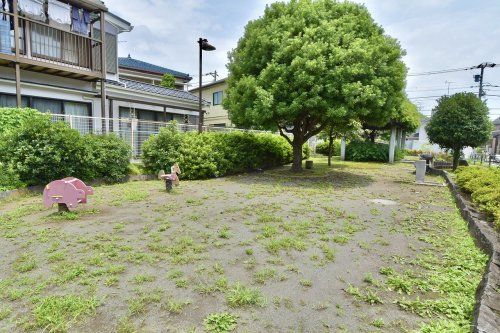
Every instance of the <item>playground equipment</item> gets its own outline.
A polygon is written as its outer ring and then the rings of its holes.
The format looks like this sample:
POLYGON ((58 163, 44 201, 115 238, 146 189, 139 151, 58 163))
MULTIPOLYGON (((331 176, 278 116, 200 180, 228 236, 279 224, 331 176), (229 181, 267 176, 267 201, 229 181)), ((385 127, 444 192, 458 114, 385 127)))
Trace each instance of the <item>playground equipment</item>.
POLYGON ((82 181, 76 178, 71 177, 60 180, 57 180, 52 182, 46 186, 43 193, 44 203, 45 207, 50 208, 56 203, 58 204, 58 208, 60 212, 76 208, 79 204, 83 204, 87 203, 87 196, 94 194, 93 188, 87 185, 82 181))
POLYGON ((160 173, 160 178, 164 180, 166 185, 166 189, 168 193, 171 191, 174 185, 178 187, 180 183, 178 175, 182 173, 179 166, 176 162, 171 168, 171 173, 169 174, 165 174, 161 172, 160 173))

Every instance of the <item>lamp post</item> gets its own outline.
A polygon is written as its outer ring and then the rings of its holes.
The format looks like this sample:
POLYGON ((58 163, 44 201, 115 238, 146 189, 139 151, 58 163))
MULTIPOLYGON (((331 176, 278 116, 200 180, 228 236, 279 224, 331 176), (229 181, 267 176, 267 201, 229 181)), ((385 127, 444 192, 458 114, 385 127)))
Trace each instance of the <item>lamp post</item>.
POLYGON ((207 39, 201 38, 200 37, 198 41, 199 47, 199 120, 198 129, 199 133, 202 133, 203 129, 204 112, 202 108, 202 55, 203 51, 213 51, 216 49, 213 45, 209 44, 207 39))

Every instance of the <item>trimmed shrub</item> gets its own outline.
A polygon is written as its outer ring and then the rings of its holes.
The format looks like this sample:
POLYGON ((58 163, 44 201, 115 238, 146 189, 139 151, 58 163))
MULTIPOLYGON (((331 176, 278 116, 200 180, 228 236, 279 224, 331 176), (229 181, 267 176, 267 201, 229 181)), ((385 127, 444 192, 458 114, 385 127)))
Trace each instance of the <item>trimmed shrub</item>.
POLYGON ((171 125, 161 128, 158 135, 151 137, 143 143, 142 150, 142 159, 147 171, 155 175, 160 170, 165 170, 168 174, 170 166, 179 161, 180 155, 180 149, 182 142, 182 135, 178 130, 174 121, 171 125))
POLYGON ((180 164, 185 179, 202 179, 222 176, 263 168, 269 168, 290 163, 292 156, 292 148, 283 137, 271 134, 260 134, 237 132, 223 133, 215 132, 201 133, 179 133, 176 126, 172 124, 162 129, 158 135, 152 136, 144 143, 142 159, 146 170, 154 174, 161 170, 169 171, 171 166, 176 162, 180 164))
POLYGON ((130 155, 130 147, 122 140, 114 135, 89 135, 82 137, 78 131, 72 129, 64 122, 53 123, 49 117, 33 110, 21 109, 1 109, 0 113, 6 118, 11 118, 9 128, 4 125, 4 132, 0 136, 0 162, 3 166, 5 175, 0 182, 0 187, 12 187, 20 185, 19 180, 27 185, 44 185, 54 180, 72 176, 80 178, 85 181, 101 179, 111 183, 122 179, 127 175, 130 155), (12 110, 15 110, 24 115, 17 117, 12 115, 12 110), (28 112, 31 116, 27 117, 24 112, 28 112))
POLYGON ((83 164, 83 174, 81 177, 88 180, 101 179, 109 183, 121 181, 128 175, 131 153, 131 147, 123 140, 115 134, 99 135, 90 134, 83 137, 83 143, 85 150, 85 156, 83 164))
POLYGON ((19 176, 22 181, 29 185, 46 184, 52 180, 80 174, 82 169, 83 161, 83 144, 80 134, 75 130, 70 129, 66 123, 52 123, 48 117, 35 117, 23 121, 21 127, 15 131, 7 131, 0 143, 0 158, 3 163, 10 166, 19 176))
MULTIPOLYGON (((316 153, 321 155, 328 156, 329 141, 325 141, 318 144, 317 143, 316 149, 316 153)), ((340 140, 334 140, 332 150, 332 156, 340 156, 341 150, 340 140)))
POLYGON ((466 167, 457 169, 456 174, 456 182, 463 190, 471 195, 473 202, 477 204, 482 212, 486 213, 489 217, 493 219, 496 230, 500 230, 500 169, 476 167, 466 167))
MULTIPOLYGON (((347 145, 346 150, 346 160, 351 161, 374 162, 388 162, 389 158, 389 145, 381 143, 374 143, 366 141, 352 141, 347 145)), ((395 161, 401 160, 404 156, 404 151, 396 148, 395 157, 395 161)))

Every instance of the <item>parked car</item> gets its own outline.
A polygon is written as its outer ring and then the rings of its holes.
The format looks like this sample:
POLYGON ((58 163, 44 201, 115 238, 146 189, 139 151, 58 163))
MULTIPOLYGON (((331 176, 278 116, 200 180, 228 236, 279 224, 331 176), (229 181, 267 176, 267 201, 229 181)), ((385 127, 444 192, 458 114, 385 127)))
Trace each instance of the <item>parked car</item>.
POLYGON ((495 155, 493 158, 494 162, 496 163, 500 163, 500 155, 495 155))

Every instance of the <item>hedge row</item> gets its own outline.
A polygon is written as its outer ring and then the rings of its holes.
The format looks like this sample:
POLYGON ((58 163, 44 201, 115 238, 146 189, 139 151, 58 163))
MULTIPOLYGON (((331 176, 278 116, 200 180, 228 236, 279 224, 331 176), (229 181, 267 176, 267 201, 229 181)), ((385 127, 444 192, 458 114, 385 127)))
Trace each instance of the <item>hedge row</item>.
POLYGON ((473 202, 477 204, 482 211, 492 218, 496 229, 500 231, 500 169, 476 167, 467 167, 463 168, 459 168, 456 172, 456 182, 461 188, 471 195, 473 202))
MULTIPOLYGON (((292 149, 285 139, 277 135, 269 134, 259 134, 239 132, 222 133, 218 132, 211 132, 199 134, 195 133, 183 133, 179 132, 176 125, 172 124, 160 130, 159 134, 151 137, 144 143, 143 148, 142 160, 146 170, 150 173, 158 173, 160 169, 168 172, 174 163, 179 163, 182 171, 182 179, 202 179, 216 177, 244 172, 257 169, 264 169, 279 166, 290 163, 292 159, 292 149)), ((304 148, 305 158, 309 155, 308 148, 304 148)))
MULTIPOLYGON (((347 144, 346 149, 346 160, 350 161, 375 162, 389 162, 389 144, 366 142, 368 141, 352 141, 347 144)), ((397 161, 403 159, 405 154, 403 150, 396 149, 395 154, 395 160, 397 161)))
POLYGON ((71 176, 77 177, 85 181, 100 179, 110 182, 115 182, 127 177, 131 152, 129 145, 115 135, 80 135, 78 131, 72 129, 65 123, 61 122, 53 123, 48 116, 31 109, 0 109, 0 119, 8 119, 10 126, 2 126, 0 134, 0 163, 3 169, 9 171, 9 176, 0 178, 0 187, 6 188, 18 186, 16 179, 27 185, 44 185, 53 180, 71 176))

